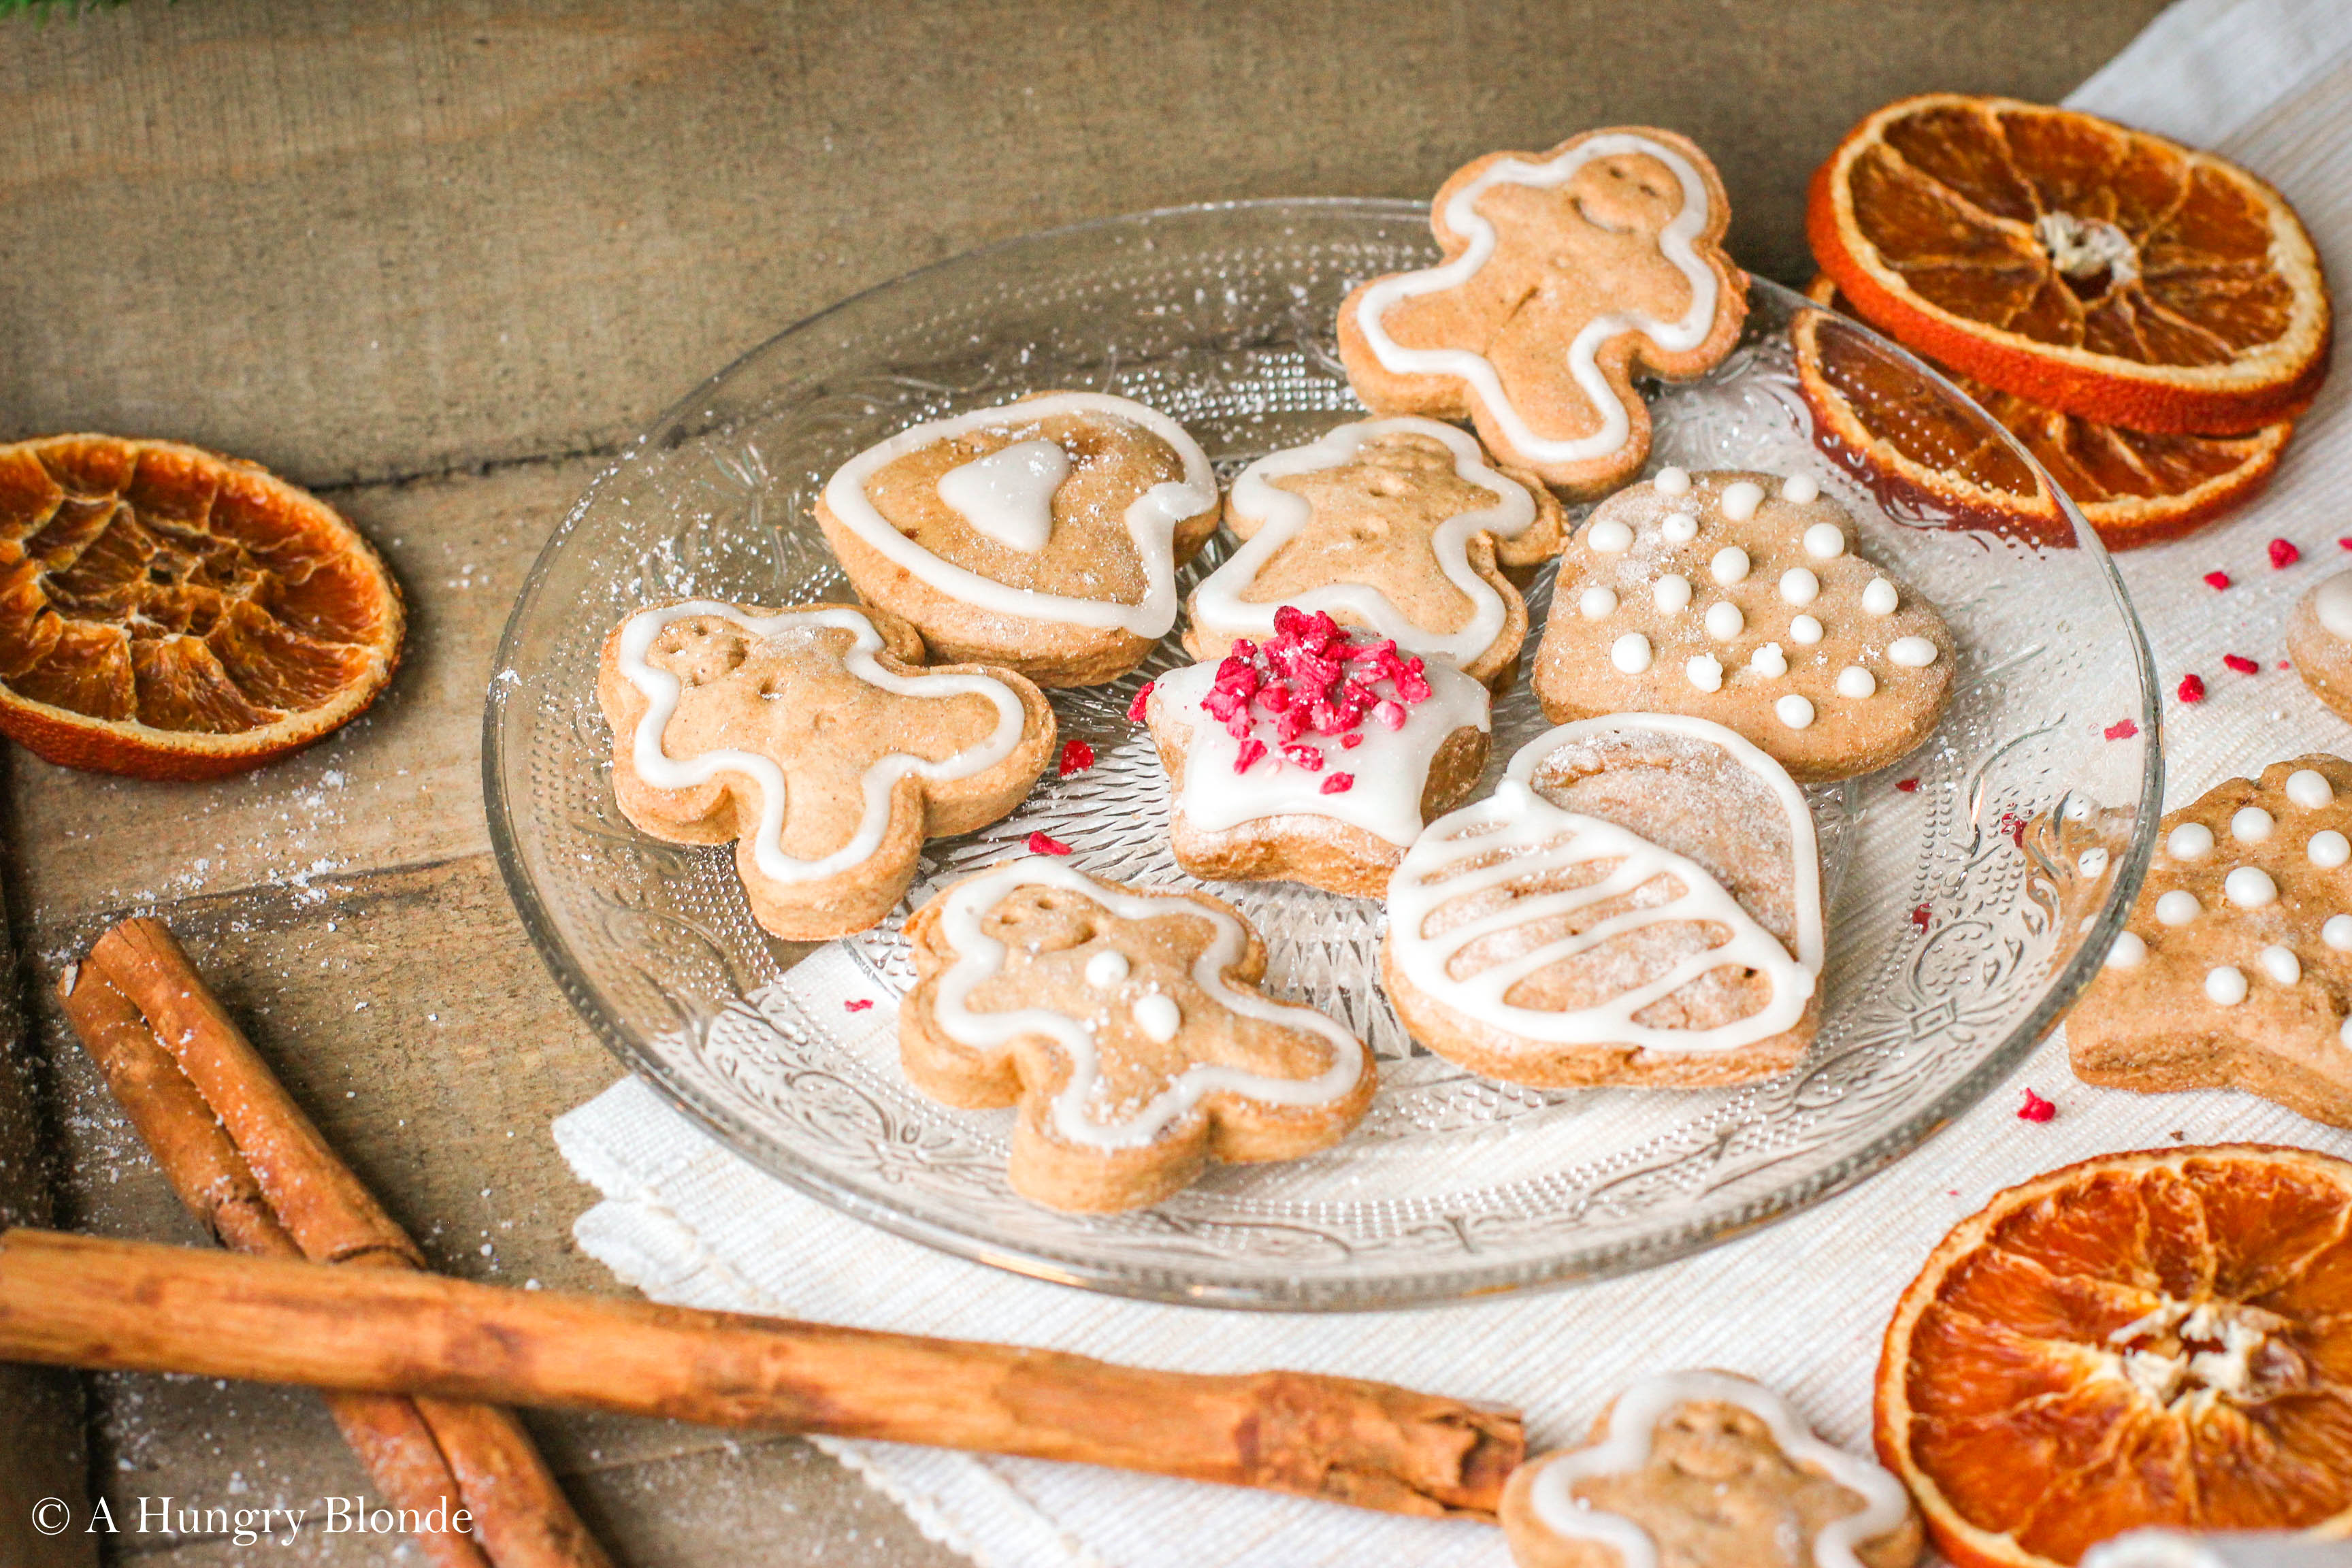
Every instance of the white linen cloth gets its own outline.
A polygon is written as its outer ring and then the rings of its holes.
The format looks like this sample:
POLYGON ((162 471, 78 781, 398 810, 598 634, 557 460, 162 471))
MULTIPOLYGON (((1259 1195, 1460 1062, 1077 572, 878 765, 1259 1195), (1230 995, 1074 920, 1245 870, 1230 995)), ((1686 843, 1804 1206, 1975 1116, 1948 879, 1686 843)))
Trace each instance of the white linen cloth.
MULTIPOLYGON (((605 1198, 577 1221, 576 1238, 623 1279, 664 1300, 926 1333, 1018 1342, 1150 1365, 1212 1371, 1289 1367, 1366 1376, 1524 1408, 1535 1447, 1571 1444, 1622 1384, 1650 1371, 1706 1365, 1744 1372, 1784 1392, 1830 1440, 1867 1451, 1872 1379, 1881 1333, 1895 1298, 1947 1229, 2001 1187, 2080 1157, 2174 1142, 2278 1141, 2352 1156, 2352 1138, 2235 1092, 2147 1097, 2080 1086, 2055 1038, 1958 1123, 1864 1185, 1743 1240, 1625 1279, 1446 1308, 1392 1313, 1269 1315, 1134 1303, 1035 1281, 944 1256, 859 1224, 761 1173, 701 1133, 639 1081, 627 1079, 554 1124, 561 1151, 605 1198), (2015 1116, 2028 1085, 2061 1106, 2056 1121, 2029 1124, 2015 1116)), ((2123 557, 2124 574, 2148 628, 2164 687, 2168 805, 2179 805, 2222 778, 2311 748, 2352 752, 2352 733, 2280 668, 2284 624, 2295 597, 2324 573, 2352 565, 2352 372, 2338 374, 2303 426, 2268 495, 2239 516, 2189 541, 2123 557), (2193 708, 2169 695, 2185 671, 2201 673, 2211 694, 2193 708), (2275 536, 2296 543, 2303 562, 2273 571, 2264 547, 2275 536), (2258 658, 2261 675, 2228 672, 2225 652, 2258 658), (2200 579, 2218 568, 2234 582, 2218 593, 2200 579)), ((818 1440, 905 1507, 926 1531, 992 1568, 1282 1568, 1378 1563, 1497 1568, 1508 1562, 1500 1533, 1474 1524, 1407 1521, 1309 1501, 1104 1470, 872 1443, 818 1440)), ((2278 184, 2311 225, 2341 287, 2352 288, 2352 8, 2336 0, 2185 0, 2078 91, 2073 103, 2226 153, 2278 184)), ((818 955, 795 979, 847 986, 850 966, 818 955)))

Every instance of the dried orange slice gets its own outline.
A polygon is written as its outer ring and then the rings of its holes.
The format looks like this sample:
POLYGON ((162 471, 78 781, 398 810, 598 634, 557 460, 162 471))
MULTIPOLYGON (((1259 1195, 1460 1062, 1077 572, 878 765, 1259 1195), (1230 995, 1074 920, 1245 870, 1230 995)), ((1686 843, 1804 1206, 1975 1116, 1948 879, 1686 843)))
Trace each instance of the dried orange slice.
MULTIPOLYGON (((1958 512, 2056 525, 2062 519, 2047 489, 2005 446, 1990 440, 1979 423, 1893 363, 1807 313, 1792 328, 1801 388, 1814 414, 1822 446, 1883 494, 1906 492, 1958 512)), ((2242 437, 2140 433, 2067 415, 1947 370, 1955 384, 2013 435, 2071 497, 2109 549, 2123 549, 2179 537, 2249 501, 2266 487, 2294 427, 2284 420, 2242 437)), ((1808 291, 1817 302, 1845 310, 1845 298, 1824 275, 1808 291)))
POLYGON ((150 779, 204 779, 253 767, 316 740, 363 711, 390 679, 399 658, 405 616, 398 590, 371 545, 325 503, 253 466, 178 444, 65 435, 0 447, 0 731, 53 763, 150 779))
POLYGON ((2106 1155, 2010 1188, 1949 1234, 1903 1296, 1886 1334, 1875 1397, 1879 1456, 1910 1487, 1938 1549, 1961 1568, 2038 1568, 2075 1563, 2091 1545, 2142 1525, 2212 1531, 2340 1527, 2352 1521, 2352 1163, 2298 1149, 2242 1145, 2106 1155))
POLYGON ((1807 230, 1815 258, 1864 317, 1911 348, 2009 393, 2099 422, 2155 432, 2240 434, 2290 417, 2309 405, 2327 372, 2332 331, 2329 298, 2315 248, 2292 207, 2268 184, 2226 161, 2082 113, 2001 99, 1930 93, 1888 104, 1855 126, 1812 177, 1807 230))

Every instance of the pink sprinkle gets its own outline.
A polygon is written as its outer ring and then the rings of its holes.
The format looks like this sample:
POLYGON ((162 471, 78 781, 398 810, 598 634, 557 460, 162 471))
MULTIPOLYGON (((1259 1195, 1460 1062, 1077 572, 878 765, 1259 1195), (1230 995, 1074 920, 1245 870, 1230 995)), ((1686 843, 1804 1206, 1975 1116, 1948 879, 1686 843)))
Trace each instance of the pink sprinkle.
POLYGON ((1325 764, 1325 756, 1318 747, 1302 744, 1286 744, 1282 747, 1282 754, 1286 760, 1309 772, 1319 772, 1325 764))
POLYGON ((1353 749, 1363 742, 1364 737, 1360 731, 1352 731, 1339 737, 1342 750, 1353 749))
POLYGON ((2226 667, 2236 672, 2249 675, 2258 673, 2261 666, 2253 659, 2232 654, 2223 655, 2222 661, 2226 667))
POLYGON ((1058 765, 1058 776, 1066 778, 1091 768, 1096 761, 1096 754, 1092 747, 1084 741, 1073 739, 1066 742, 1062 751, 1058 765))
POLYGON ((2300 551, 2294 544, 2282 538, 2275 538, 2269 542, 2267 548, 2270 561, 2273 569, 2282 569, 2300 560, 2300 551))
POLYGON ((2128 739, 2138 734, 2137 725, 2130 719, 2123 719, 2105 728, 2103 732, 2105 738, 2110 741, 2128 739))
POLYGON ((2352 551, 2352 536, 2340 536, 2337 541, 2340 547, 2348 551, 2352 551))
POLYGON ((2209 585, 2217 590, 2225 589, 2231 585, 2231 580, 2226 572, 2216 570, 2204 574, 2202 580, 2209 585))
POLYGON ((2042 1098, 2029 1088, 2024 1090, 2025 1100, 2016 1114, 2020 1120, 2038 1123, 2046 1122, 2053 1119, 2058 1110, 2054 1103, 2042 1098))
POLYGON ((1156 684, 1154 681, 1147 681, 1138 691, 1128 710, 1127 716, 1132 722, 1144 722, 1146 705, 1149 698, 1156 684))
POLYGON ((1903 779, 1897 782, 1895 787, 1901 793, 1914 793, 1919 788, 1920 781, 1916 776, 1903 779))
POLYGON ((1267 749, 1264 742, 1254 737, 1243 737, 1240 742, 1234 770, 1236 773, 1245 773, 1255 763, 1265 755, 1267 749))
POLYGON ((1910 921, 1919 931, 1924 931, 1927 930, 1931 922, 1932 913, 1930 906, 1924 903, 1916 907, 1909 916, 1910 921))
POLYGON ((863 1012, 871 1008, 874 1005, 870 999, 858 998, 845 1000, 844 1005, 846 1011, 852 1013, 863 1012))
POLYGON ((1033 854, 1051 856, 1067 856, 1073 852, 1071 847, 1046 835, 1041 831, 1033 831, 1028 837, 1026 843, 1027 849, 1033 854))
POLYGON ((1326 795, 1342 794, 1351 789, 1355 781, 1352 774, 1345 773, 1335 773, 1325 780, 1319 792, 1326 795))
POLYGON ((2184 703, 2192 703, 2203 700, 2206 695, 2206 687, 2200 677, 2194 673, 2184 674, 2179 685, 2177 692, 2179 700, 2184 703))
POLYGON ((2023 819, 2005 820, 2004 826, 2009 836, 2017 847, 2022 850, 2024 837, 2030 823, 2023 819))

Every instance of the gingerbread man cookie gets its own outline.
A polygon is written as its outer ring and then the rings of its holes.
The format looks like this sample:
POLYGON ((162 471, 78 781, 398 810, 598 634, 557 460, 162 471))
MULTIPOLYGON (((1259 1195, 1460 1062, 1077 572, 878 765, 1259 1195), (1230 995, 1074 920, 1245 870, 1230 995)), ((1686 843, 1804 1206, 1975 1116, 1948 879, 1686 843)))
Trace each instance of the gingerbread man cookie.
POLYGON ((1394 642, 1348 636, 1328 615, 1285 605, 1272 616, 1273 635, 1264 645, 1240 638, 1220 664, 1199 663, 1155 679, 1139 700, 1171 783, 1171 843, 1179 866, 1203 879, 1286 879, 1350 896, 1377 897, 1427 820, 1454 806, 1474 788, 1487 757, 1491 723, 1487 689, 1452 666, 1402 657, 1394 642))
POLYGON ((2290 659, 2305 684, 2328 707, 2341 717, 2352 720, 2352 569, 2322 579, 2299 600, 2287 626, 2286 645, 2290 659))
POLYGON ((2067 1040, 2075 1074, 2088 1083, 2152 1092, 2217 1087, 2242 1087, 2323 1123, 2352 1128, 2352 762, 2315 753, 2269 766, 2259 780, 2230 779, 2162 820, 2162 837, 2127 925, 2067 1021, 2067 1040))
POLYGON ((1364 1044, 1318 1011, 1269 1000, 1258 988, 1267 963, 1263 942, 1234 908, 1206 894, 1138 889, 1092 878, 1063 860, 1032 856, 962 879, 925 903, 906 926, 919 979, 901 1010, 901 1061, 917 1089, 952 1106, 1019 1108, 1008 1171, 1014 1189, 1036 1203, 1067 1211, 1118 1212, 1152 1204, 1189 1185, 1212 1160, 1241 1163, 1297 1158, 1336 1143, 1369 1108, 1377 1079, 1364 1044))
POLYGON ((698 600, 638 612, 605 640, 598 677, 598 699, 614 738, 614 787, 624 815, 643 832, 676 843, 736 843, 738 866, 758 922, 781 938, 812 941, 844 935, 877 924, 906 893, 924 838, 970 831, 1011 813, 1055 754, 1055 720, 1041 691, 1016 673, 976 665, 920 668, 920 642, 907 626, 864 608, 824 604, 775 611, 698 600))
POLYGON ((1452 175, 1433 203, 1432 226, 1445 259, 1433 268, 1381 277, 1356 289, 1339 313, 1339 350, 1357 394, 1374 412, 1472 419, 1487 449, 1571 496, 1599 496, 1640 472, 1649 450, 1650 419, 1632 380, 1637 371, 1672 379, 1694 378, 1720 363, 1738 342, 1746 315, 1746 278, 1721 249, 1729 208, 1717 172, 1694 143, 1670 132, 1636 128, 1587 132, 1538 156, 1502 152, 1478 159, 1452 175))
POLYGON ((1129 671, 1172 626, 1179 605, 1174 574, 1214 531, 1220 504, 1215 477, 1201 447, 1172 419, 1129 398, 1062 391, 913 426, 856 456, 832 476, 814 508, 824 532, 860 597, 912 623, 935 658, 1003 664, 1050 687, 1097 685, 1129 671))
POLYGON ((1558 552, 1566 538, 1560 507, 1541 484, 1496 470, 1468 434, 1432 420, 1405 417, 1342 425, 1310 445, 1276 453, 1245 468, 1226 499, 1225 521, 1245 543, 1193 592, 1185 647, 1198 660, 1220 659, 1237 638, 1269 639, 1277 606, 1287 604, 1391 640, 1404 653, 1444 661, 1498 689, 1513 672, 1529 625, 1525 602, 1503 569, 1528 571, 1558 552))
POLYGON ((1785 1073, 1801 1058, 1818 1026, 1817 981, 1824 952, 1818 856, 1812 819, 1798 786, 1770 757, 1722 726, 1684 715, 1629 714, 1560 726, 1522 747, 1496 794, 1432 824, 1405 856, 1388 889, 1390 925, 1381 952, 1384 990, 1411 1035, 1433 1051, 1491 1079, 1540 1087, 1722 1085, 1785 1073))
POLYGON ((1499 1512, 1517 1568, 1759 1568, 1765 1563, 1821 1568, 1909 1568, 1922 1554, 1923 1531, 1901 1481, 1878 1465, 1822 1442, 1778 1394, 1745 1378, 1711 1370, 1655 1375, 1625 1390, 1597 1423, 1588 1447, 1548 1455, 1522 1466, 1507 1482, 1499 1512))
POLYGON ((1532 684, 1548 717, 1559 721, 1631 710, 1688 713, 1719 721, 1747 737, 1806 783, 1839 779, 1877 770, 1910 752, 1931 733, 1951 693, 1955 639, 1935 607, 1889 572, 1856 553, 1853 520, 1808 477, 1732 471, 1693 474, 1670 467, 1601 505, 1563 554, 1550 616, 1538 651, 1532 684))

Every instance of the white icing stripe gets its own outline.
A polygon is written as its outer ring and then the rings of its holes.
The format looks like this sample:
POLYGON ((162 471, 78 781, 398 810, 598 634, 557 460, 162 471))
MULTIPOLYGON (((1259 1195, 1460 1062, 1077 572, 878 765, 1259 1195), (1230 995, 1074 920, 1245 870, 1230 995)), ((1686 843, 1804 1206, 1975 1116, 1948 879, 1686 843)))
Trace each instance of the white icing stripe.
POLYGON ((823 494, 833 516, 869 547, 944 595, 1022 619, 1127 631, 1155 639, 1171 628, 1179 606, 1174 584, 1173 535, 1177 523, 1207 511, 1217 503, 1217 485, 1206 454, 1181 426, 1163 414, 1129 399, 1092 393, 1060 393, 918 425, 869 447, 834 473, 823 494), (1088 414, 1108 416, 1139 425, 1173 447, 1183 462, 1184 479, 1155 485, 1129 505, 1123 517, 1147 578, 1144 600, 1133 605, 1015 588, 948 562, 899 532, 885 520, 867 496, 867 482, 881 468, 915 450, 976 429, 1027 426, 1050 416, 1088 414))
POLYGON ((1810 1561, 1819 1568, 1864 1568, 1858 1548, 1902 1526, 1908 1515, 1907 1499, 1900 1481, 1879 1466, 1825 1443, 1773 1392, 1745 1379, 1717 1373, 1685 1372, 1648 1378, 1625 1391, 1611 1411, 1607 1441, 1542 1462, 1528 1492, 1531 1509, 1547 1529, 1565 1539, 1604 1542, 1621 1554, 1621 1568, 1657 1568, 1660 1560, 1655 1542, 1634 1520, 1579 1503, 1571 1489, 1578 1480, 1639 1470, 1650 1462, 1657 1425, 1681 1405, 1698 1401, 1736 1405, 1766 1424, 1779 1447, 1795 1463, 1814 1468, 1864 1500, 1864 1510, 1829 1521, 1811 1543, 1810 1561))
POLYGON ((1447 665, 1424 666, 1432 696, 1408 708, 1403 725, 1393 731, 1369 714, 1355 731, 1364 737, 1356 748, 1343 750, 1337 736, 1302 735, 1297 742, 1318 747, 1326 758, 1322 771, 1312 773, 1282 758, 1270 733, 1261 737, 1270 750, 1245 773, 1234 773, 1239 742, 1200 704, 1213 686, 1217 665, 1201 662, 1160 678, 1153 697, 1192 730, 1177 806, 1192 826, 1212 832, 1280 815, 1310 815, 1350 824, 1400 847, 1412 844, 1423 830, 1421 803, 1433 755, 1454 731, 1465 727, 1490 731, 1490 697, 1486 686, 1447 665), (1339 772, 1352 775, 1353 786, 1338 794, 1321 794, 1324 783, 1339 772))
POLYGON ((1257 531, 1194 591, 1193 614, 1200 626, 1222 637, 1272 636, 1277 603, 1247 601, 1242 596, 1274 556, 1312 520, 1307 499, 1269 482, 1276 478, 1332 468, 1354 460, 1365 443, 1384 436, 1411 433, 1440 441, 1454 454, 1457 478, 1495 494, 1497 504, 1449 517, 1432 533, 1431 545, 1445 578, 1473 605, 1472 616, 1453 635, 1433 632, 1412 622, 1386 595, 1370 584, 1333 582, 1282 601, 1307 613, 1318 611, 1354 620, 1408 653, 1432 655, 1466 666, 1488 649, 1503 628, 1508 613, 1502 598, 1470 565, 1466 550, 1472 534, 1482 531, 1515 539, 1535 521, 1537 506, 1525 488, 1488 466, 1475 439, 1454 427, 1420 417, 1404 416, 1342 425, 1309 445, 1276 452, 1252 464, 1234 480, 1231 502, 1235 512, 1258 523, 1257 531))
POLYGON ((1386 277, 1367 287, 1359 310, 1359 324, 1374 356, 1391 373, 1456 376, 1474 386, 1517 454, 1538 461, 1566 463, 1602 457, 1622 450, 1631 435, 1630 419, 1597 363, 1597 354, 1610 337, 1637 331, 1665 352, 1688 352, 1703 343, 1713 328, 1718 300, 1716 275, 1696 253, 1693 243, 1710 220, 1707 189, 1696 168, 1679 152, 1644 136, 1615 133, 1591 137, 1548 162, 1498 159, 1450 199, 1443 214, 1449 230, 1470 240, 1465 252, 1439 267, 1386 277), (1691 282, 1692 304, 1679 321, 1666 322, 1633 310, 1601 313, 1585 324, 1566 353, 1571 375, 1602 422, 1591 436, 1564 440, 1538 437, 1510 401, 1490 360, 1464 349, 1407 349, 1389 335, 1381 317, 1398 300, 1463 285, 1485 265, 1497 246, 1496 229, 1475 209, 1478 197, 1497 183, 1557 188, 1593 158, 1630 153, 1647 154, 1674 172, 1683 190, 1683 207, 1658 235, 1661 252, 1691 282))
POLYGON ((1042 1036, 1056 1043, 1070 1061, 1070 1078, 1051 1103, 1055 1131, 1071 1142, 1101 1149, 1144 1147, 1210 1094, 1230 1093, 1273 1105, 1325 1106, 1350 1093, 1367 1068, 1368 1051, 1360 1041, 1315 1009, 1279 1002, 1229 985, 1223 972, 1241 961, 1249 946, 1246 930, 1235 916, 1174 894, 1139 894, 1113 889, 1058 858, 1025 856, 971 876, 951 889, 941 911, 940 931, 957 959, 940 979, 934 1009, 939 1026, 949 1037, 972 1049, 1001 1050, 1023 1036, 1042 1036), (1126 921, 1185 916, 1209 921, 1217 934, 1193 963, 1192 984, 1231 1012, 1284 1027, 1318 1033, 1332 1044, 1332 1064, 1315 1079, 1272 1079, 1219 1064, 1194 1063, 1128 1121, 1108 1124, 1093 1120, 1089 1104, 1101 1073, 1094 1028, 1087 1022, 1043 1006, 976 1013, 967 1004, 975 988, 1002 971, 1005 944, 982 931, 982 919, 1014 890, 1034 885, 1079 892, 1126 921))
POLYGON ((710 601, 696 601, 640 612, 625 624, 617 651, 617 669, 648 701, 632 739, 632 762, 639 779, 654 787, 677 790, 701 786, 727 772, 749 776, 760 786, 761 808, 751 840, 756 866, 763 876, 779 882, 807 882, 845 871, 876 853, 887 828, 891 788, 905 775, 948 782, 971 776, 1010 756, 1021 739, 1026 713, 1020 696, 1001 679, 975 673, 919 672, 903 676, 886 670, 873 656, 886 646, 868 617, 850 608, 785 611, 772 616, 747 616, 739 606, 710 601), (713 749, 682 760, 667 754, 662 738, 682 696, 682 684, 673 673, 649 666, 646 658, 660 632, 674 621, 693 616, 723 618, 761 640, 803 626, 850 631, 854 641, 843 657, 844 667, 860 680, 899 696, 928 700, 975 694, 987 697, 998 710, 998 726, 985 742, 936 762, 901 752, 887 752, 870 764, 862 779, 864 809, 854 835, 840 849, 815 860, 803 860, 784 853, 780 841, 787 810, 788 787, 781 765, 769 757, 733 749, 713 749))
POLYGON ((1394 960, 1416 987, 1465 1015, 1507 1033, 1550 1044, 1622 1044, 1670 1052, 1731 1050, 1786 1031, 1801 1017, 1824 957, 1817 850, 1811 816, 1797 786, 1767 754, 1721 725, 1683 715, 1628 714, 1561 725, 1521 747, 1496 794, 1430 825, 1392 877, 1387 892, 1394 960), (1610 822, 1565 811, 1536 794, 1529 782, 1544 758, 1571 740, 1621 731, 1644 731, 1697 738, 1719 748, 1771 786, 1788 816, 1798 929, 1795 959, 1703 867, 1610 822), (1729 941, 1683 958, 1656 978, 1599 1004, 1569 1012, 1525 1008, 1505 1000, 1520 980, 1626 931, 1668 921, 1711 921, 1729 930, 1729 941), (1710 1029, 1661 1028, 1635 1023, 1635 1015, 1712 969, 1726 964, 1755 969, 1769 977, 1772 999, 1755 1014, 1710 1029), (1663 874, 1685 889, 1670 902, 1625 911, 1461 979, 1448 973, 1453 959, 1482 936, 1541 921, 1623 896, 1663 874), (1514 900, 1493 912, 1428 937, 1427 921, 1440 907, 1465 896, 1596 859, 1620 862, 1605 878, 1569 890, 1514 900), (1458 863, 1499 850, 1516 851, 1475 870, 1459 871, 1458 863))

